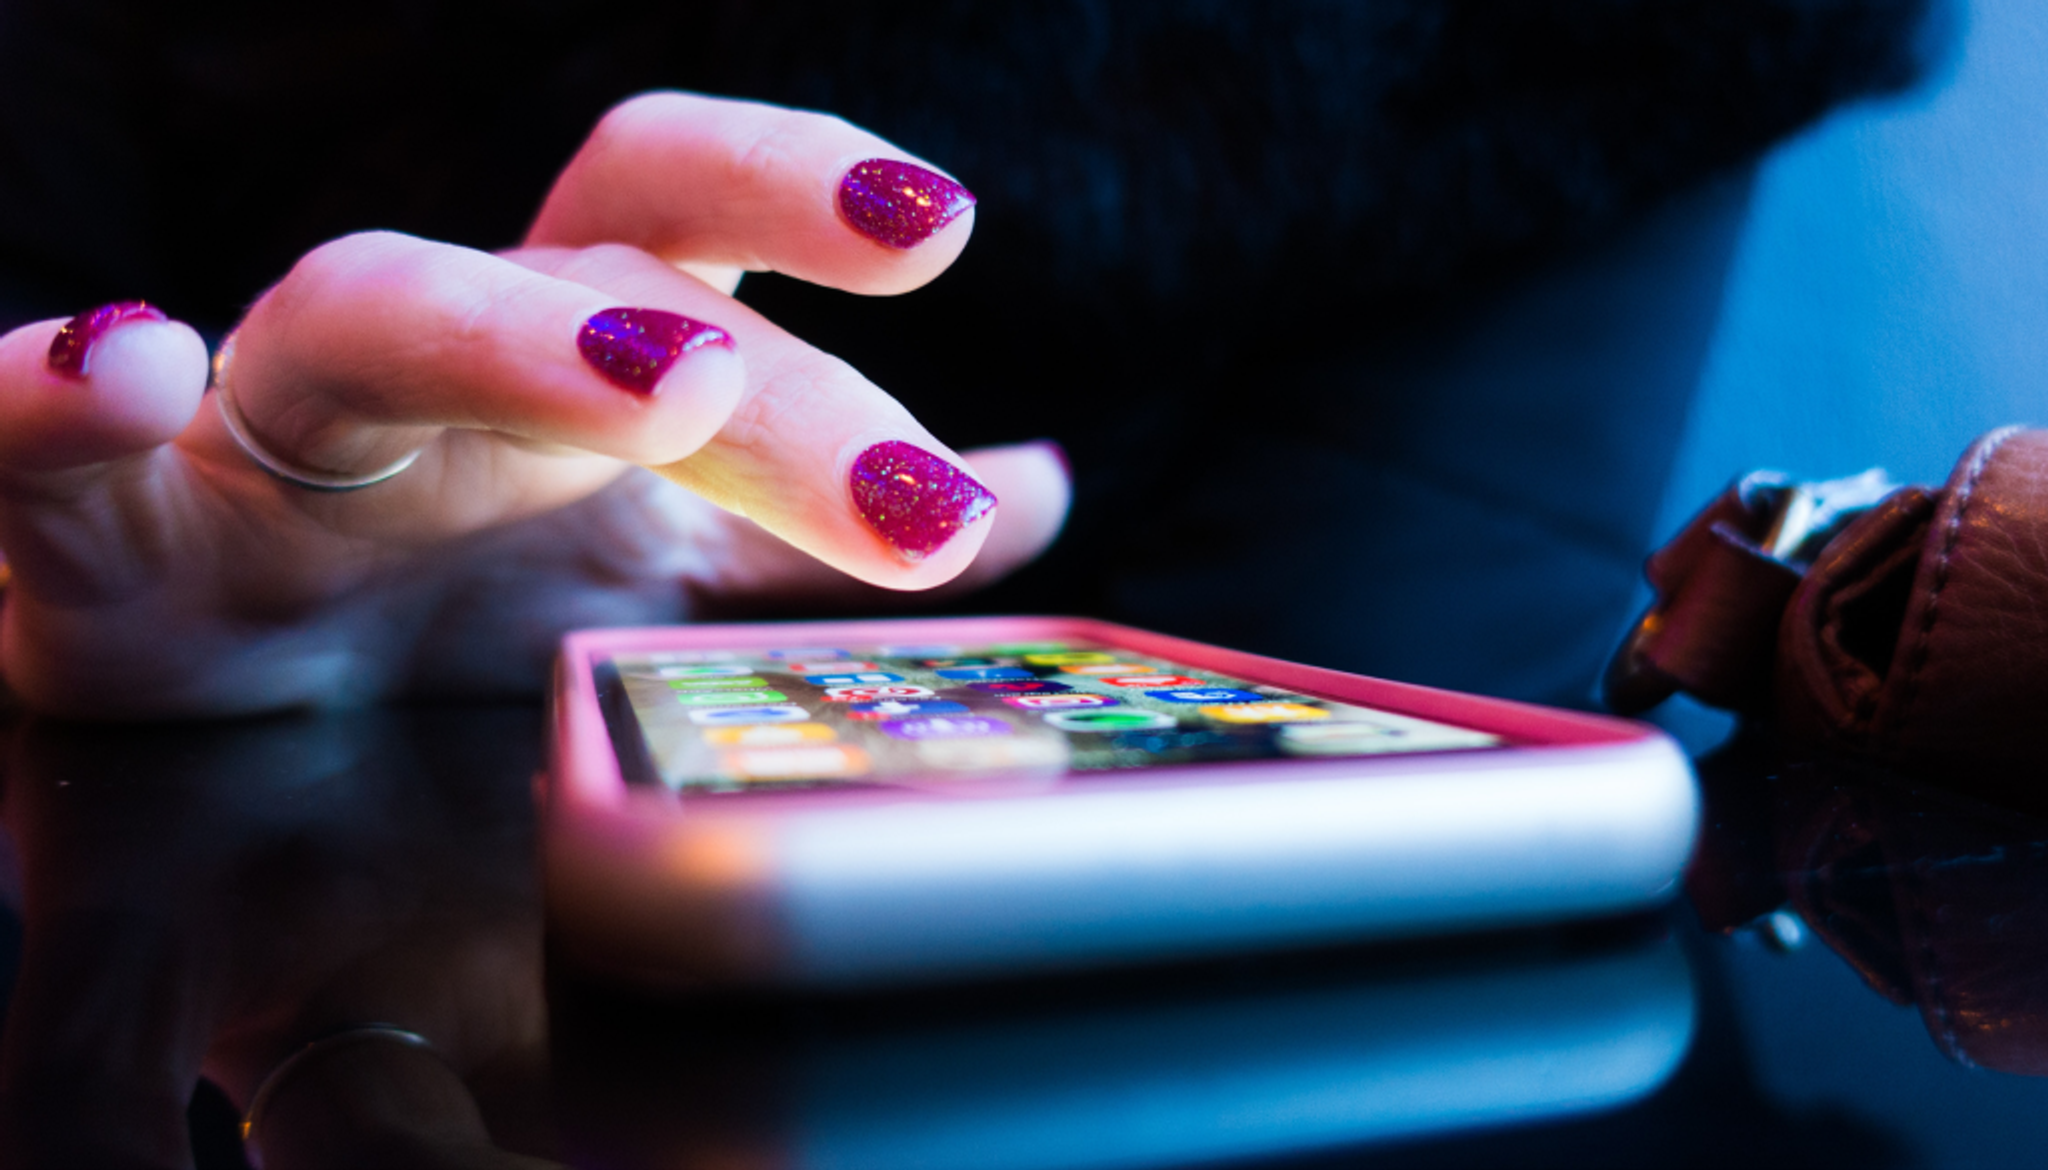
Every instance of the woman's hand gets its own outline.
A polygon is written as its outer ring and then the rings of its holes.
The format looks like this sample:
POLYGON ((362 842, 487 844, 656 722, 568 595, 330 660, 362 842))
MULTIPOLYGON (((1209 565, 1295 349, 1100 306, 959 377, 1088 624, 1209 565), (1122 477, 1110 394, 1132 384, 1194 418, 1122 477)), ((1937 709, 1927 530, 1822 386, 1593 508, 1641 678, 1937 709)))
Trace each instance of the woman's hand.
POLYGON ((577 625, 679 621, 700 601, 761 599, 842 606, 872 600, 857 582, 902 591, 987 579, 1030 559, 1057 533, 1068 491, 1056 451, 1039 445, 954 456, 880 388, 731 299, 741 270, 769 268, 859 294, 905 293, 941 273, 965 245, 973 214, 966 191, 864 132, 828 117, 678 94, 653 94, 614 109, 559 179, 524 246, 500 256, 383 232, 347 237, 313 251, 248 311, 219 377, 249 445, 296 480, 363 478, 413 457, 395 477, 354 491, 315 491, 262 470, 204 396, 208 354, 191 328, 144 312, 95 327, 47 320, 0 337, 0 542, 15 573, 0 634, 0 670, 34 706, 83 715, 222 713, 420 693, 490 693, 536 689, 559 631, 577 625))

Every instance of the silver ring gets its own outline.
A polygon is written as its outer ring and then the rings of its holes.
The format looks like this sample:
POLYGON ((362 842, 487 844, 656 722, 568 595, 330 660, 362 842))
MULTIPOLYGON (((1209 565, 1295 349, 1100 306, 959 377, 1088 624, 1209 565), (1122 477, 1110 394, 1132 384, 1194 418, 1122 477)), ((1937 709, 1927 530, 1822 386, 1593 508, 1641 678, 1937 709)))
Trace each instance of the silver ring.
POLYGON ((439 1053, 427 1039, 417 1033, 392 1025, 379 1023, 353 1027, 306 1044, 287 1057, 264 1077, 252 1095, 240 1127, 240 1135, 252 1166, 261 1170, 261 1154, 254 1138, 269 1102, 289 1072, 316 1056, 360 1042, 383 1040, 426 1051, 439 1057, 439 1053))
POLYGON ((394 477, 412 466, 423 452, 417 449, 389 466, 367 474, 351 476, 309 470, 277 457, 258 443, 230 392, 227 376, 235 344, 235 336, 231 334, 222 341, 213 359, 211 382, 217 408, 230 435, 245 455, 260 468, 275 478, 303 489, 324 492, 346 492, 372 486, 394 477))

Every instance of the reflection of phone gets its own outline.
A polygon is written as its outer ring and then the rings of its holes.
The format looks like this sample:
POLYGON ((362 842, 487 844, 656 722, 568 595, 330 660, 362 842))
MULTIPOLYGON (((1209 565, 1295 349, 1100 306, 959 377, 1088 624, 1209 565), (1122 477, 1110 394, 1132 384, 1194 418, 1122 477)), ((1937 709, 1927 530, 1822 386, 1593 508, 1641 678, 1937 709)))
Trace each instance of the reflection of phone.
POLYGON ((590 631, 567 637, 559 667, 545 842, 550 909, 558 938, 582 962, 658 981, 827 985, 932 978, 1502 926, 1623 911, 1668 895, 1691 846, 1697 799, 1685 758, 1658 732, 1621 721, 1415 687, 1266 659, 1104 623, 1062 618, 992 618, 590 631))
POLYGON ((923 988, 901 996, 833 1000, 824 1012, 807 1002, 705 997, 658 1004, 606 994, 553 1002, 575 1025, 557 1030, 554 1083, 565 1140, 577 1163, 615 1168, 778 1167, 790 1170, 1129 1170, 1245 1162, 1502 1126, 1552 1122, 1621 1105, 1650 1093, 1672 1075, 1690 1046, 1695 1012, 1691 975, 1676 940, 1636 938, 1590 947, 1541 935, 1524 947, 1435 956, 1318 952, 1308 960, 1151 969, 1138 979, 1072 981, 1043 995, 1012 985, 961 998, 923 988))

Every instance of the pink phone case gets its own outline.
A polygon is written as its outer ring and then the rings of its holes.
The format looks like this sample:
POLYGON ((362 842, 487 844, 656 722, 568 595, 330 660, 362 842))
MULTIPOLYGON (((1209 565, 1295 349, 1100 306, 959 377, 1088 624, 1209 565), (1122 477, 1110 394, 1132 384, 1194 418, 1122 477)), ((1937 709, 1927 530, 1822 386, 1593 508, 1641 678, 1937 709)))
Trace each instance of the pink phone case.
POLYGON ((550 907, 558 934, 589 962, 656 983, 769 982, 812 984, 889 981, 1470 927, 1625 910, 1667 895, 1690 849, 1697 801, 1684 757, 1656 730, 1622 720, 1395 683, 1261 657, 1097 621, 1054 617, 984 618, 728 625, 583 631, 564 639, 555 700, 545 823, 550 907), (1505 749, 1390 756, 1217 762, 1091 773, 1081 782, 989 776, 927 785, 689 795, 625 784, 600 704, 591 663, 611 653, 758 648, 778 644, 994 643, 1040 639, 1084 640, 1322 698, 1498 734, 1505 749), (1379 897, 1358 883, 1414 885, 1414 873, 1438 874, 1437 888, 1379 897), (1358 826, 1355 846, 1307 823, 1316 816, 1358 826), (1171 873, 1200 874, 1180 896, 1153 889, 1171 873), (1122 832, 1089 852, 1074 842, 1113 822, 1122 832), (1371 858, 1425 850, 1376 878, 1371 858), (1298 832, 1273 812, 1291 800, 1303 810, 1298 832), (1327 880, 1302 869, 1315 849, 1326 851, 1327 880), (979 900, 981 912, 959 914, 944 891, 979 900), (981 856, 940 857, 966 840, 982 841, 981 856), (1618 857, 1614 865, 1588 864, 1589 848, 1618 857), (852 859, 867 841, 878 853, 852 859))

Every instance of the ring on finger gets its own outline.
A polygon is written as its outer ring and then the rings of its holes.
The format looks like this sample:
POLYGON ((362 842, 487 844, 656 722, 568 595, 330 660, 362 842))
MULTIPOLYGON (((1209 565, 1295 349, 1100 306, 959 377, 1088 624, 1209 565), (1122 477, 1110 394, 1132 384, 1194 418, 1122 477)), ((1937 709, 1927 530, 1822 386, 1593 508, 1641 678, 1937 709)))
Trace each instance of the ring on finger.
POLYGON ((341 492, 357 490, 389 480, 409 468, 419 458, 421 451, 415 450, 386 467, 361 475, 343 475, 312 470, 297 465, 270 452, 255 437, 231 392, 229 375, 235 346, 235 334, 230 334, 221 343, 213 359, 211 381, 215 402, 228 432, 245 456, 272 477, 303 489, 324 492, 341 492))

